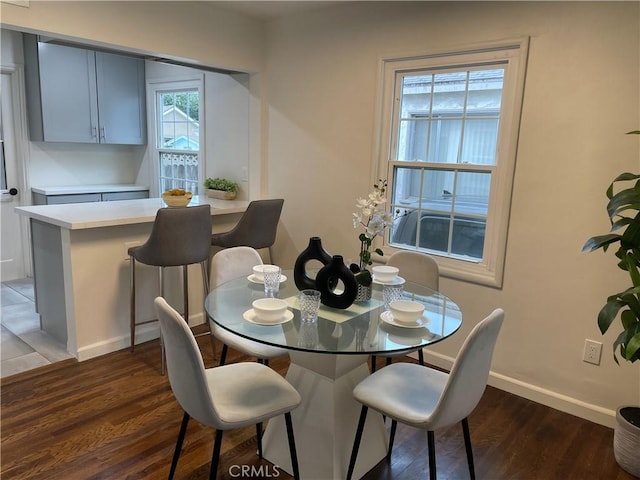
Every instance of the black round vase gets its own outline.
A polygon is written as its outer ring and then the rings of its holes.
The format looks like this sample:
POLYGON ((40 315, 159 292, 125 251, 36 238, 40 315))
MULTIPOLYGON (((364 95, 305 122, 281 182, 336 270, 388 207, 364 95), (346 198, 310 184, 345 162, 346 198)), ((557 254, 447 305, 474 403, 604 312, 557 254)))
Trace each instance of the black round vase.
POLYGON ((316 289, 316 279, 309 277, 307 270, 307 262, 314 260, 318 261, 325 266, 331 262, 332 256, 322 247, 321 238, 316 236, 310 238, 308 246, 297 258, 294 265, 294 282, 299 290, 308 289, 316 289))
POLYGON ((358 292, 358 285, 354 275, 344 263, 343 257, 339 255, 334 255, 328 264, 318 271, 315 282, 317 290, 321 291, 321 303, 329 307, 340 309, 347 309, 354 301, 358 292), (338 294, 334 291, 337 284, 341 280, 345 290, 338 294))

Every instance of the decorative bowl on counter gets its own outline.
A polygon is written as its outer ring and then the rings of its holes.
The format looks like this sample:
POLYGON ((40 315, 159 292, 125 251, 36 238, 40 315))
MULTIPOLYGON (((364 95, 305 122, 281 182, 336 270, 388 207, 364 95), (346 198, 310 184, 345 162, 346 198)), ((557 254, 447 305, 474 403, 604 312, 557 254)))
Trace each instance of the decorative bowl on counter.
POLYGON ((192 192, 188 192, 182 189, 172 189, 164 192, 162 195, 163 200, 168 207, 186 207, 190 202, 193 196, 192 192))

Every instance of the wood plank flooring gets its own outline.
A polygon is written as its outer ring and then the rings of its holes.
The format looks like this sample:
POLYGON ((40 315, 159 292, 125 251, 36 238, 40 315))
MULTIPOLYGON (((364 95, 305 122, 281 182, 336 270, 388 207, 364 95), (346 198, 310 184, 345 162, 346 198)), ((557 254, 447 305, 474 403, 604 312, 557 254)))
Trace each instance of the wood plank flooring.
MULTIPOLYGON (((161 479, 167 476, 182 413, 172 394, 167 377, 159 374, 159 347, 156 341, 136 347, 134 355, 125 350, 80 363, 69 360, 1 380, 1 454, 0 475, 2 480, 19 479, 73 480, 78 479, 161 479)), ((488 387, 478 407, 469 419, 478 479, 523 479, 527 480, 588 479, 629 480, 634 478, 617 467, 612 452, 612 430, 495 389, 488 387)), ((428 477, 426 433, 399 426, 391 462, 383 461, 365 476, 365 480, 411 480, 428 477)), ((255 428, 225 432, 218 478, 270 478, 287 479, 291 477, 256 457, 255 428), (241 476, 235 465, 253 467, 253 475, 241 476)), ((207 479, 214 432, 192 420, 189 425, 176 479, 207 479)), ((457 426, 436 433, 436 447, 438 479, 469 479, 461 429, 457 426)), ((214 364, 208 338, 200 337, 207 367, 214 364)), ((282 374, 286 372, 289 360, 273 361, 272 367, 282 374)), ((249 361, 253 360, 230 352, 229 361, 249 361)))

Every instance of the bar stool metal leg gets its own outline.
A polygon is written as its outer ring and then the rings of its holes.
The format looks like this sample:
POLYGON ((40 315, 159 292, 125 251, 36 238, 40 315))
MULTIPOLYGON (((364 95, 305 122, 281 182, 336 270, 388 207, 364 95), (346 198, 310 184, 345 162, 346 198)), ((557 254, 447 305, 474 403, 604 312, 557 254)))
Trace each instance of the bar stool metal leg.
MULTIPOLYGON (((160 337, 161 359, 161 375, 165 375, 165 363, 166 365, 165 351, 162 333, 160 329, 160 334, 159 339, 160 337)), ((160 296, 165 298, 164 285, 164 267, 159 267, 158 269, 160 288, 160 296)))
POLYGON ((183 295, 184 317, 185 321, 189 324, 189 313, 188 290, 188 265, 182 265, 183 281, 183 295))
POLYGON ((130 344, 130 348, 131 352, 134 352, 135 344, 135 303, 136 299, 135 290, 135 258, 132 256, 130 256, 130 338, 131 336, 130 344))
MULTIPOLYGON (((200 263, 201 267, 201 271, 203 279, 204 293, 204 299, 208 294, 210 289, 209 280, 209 274, 207 266, 208 261, 204 261, 200 263)), ((205 317, 205 322, 207 326, 209 336, 212 348, 213 357, 215 361, 217 354, 215 340, 210 328, 209 319, 205 312, 203 312, 205 317)))

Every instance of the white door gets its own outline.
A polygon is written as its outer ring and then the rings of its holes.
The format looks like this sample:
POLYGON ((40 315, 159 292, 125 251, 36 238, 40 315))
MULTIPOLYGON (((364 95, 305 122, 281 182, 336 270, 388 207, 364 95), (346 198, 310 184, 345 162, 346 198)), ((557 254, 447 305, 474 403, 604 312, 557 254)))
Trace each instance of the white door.
POLYGON ((22 232, 21 219, 14 211, 14 207, 19 206, 21 197, 25 193, 19 191, 21 183, 16 144, 16 124, 13 106, 12 83, 15 79, 14 75, 3 71, 1 76, 0 95, 0 217, 0 280, 4 281, 23 278, 27 277, 25 257, 25 249, 22 232))

